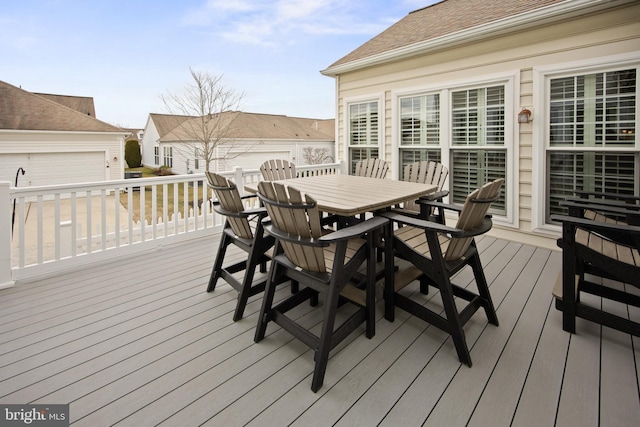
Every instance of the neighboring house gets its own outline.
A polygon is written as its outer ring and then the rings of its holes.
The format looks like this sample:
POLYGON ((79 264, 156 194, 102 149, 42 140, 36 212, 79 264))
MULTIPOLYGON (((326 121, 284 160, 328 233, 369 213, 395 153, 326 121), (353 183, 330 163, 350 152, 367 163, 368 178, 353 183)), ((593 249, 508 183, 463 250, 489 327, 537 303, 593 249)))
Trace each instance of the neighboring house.
POLYGON ((123 179, 123 139, 127 132, 96 119, 92 98, 30 93, 22 89, 0 81, 0 181, 9 181, 13 186, 20 167, 27 172, 19 177, 18 187, 20 187, 123 179))
MULTIPOLYGON (((265 160, 276 158, 285 159, 299 165, 310 164, 306 151, 314 155, 324 154, 324 163, 334 161, 335 131, 335 123, 333 119, 325 120, 290 117, 279 115, 248 113, 233 111, 221 113, 221 120, 231 120, 233 124, 232 128, 215 150, 215 160, 210 168, 213 171, 228 171, 237 166, 248 169, 257 169, 265 160)), ((201 172, 205 171, 205 162, 201 153, 202 144, 193 141, 189 131, 197 117, 157 114, 150 114, 147 122, 142 140, 143 154, 143 164, 150 167, 169 166, 177 174, 201 172)))
POLYGON ((361 158, 378 156, 390 162, 392 177, 399 178, 402 165, 421 159, 441 160, 449 169, 450 201, 460 203, 472 189, 499 176, 506 178, 505 194, 494 206, 494 234, 538 244, 552 245, 559 229, 549 216, 562 210, 558 203, 578 189, 639 194, 640 160, 637 132, 638 73, 640 65, 640 2, 624 0, 528 0, 447 0, 413 12, 321 72, 337 80, 337 158, 352 163, 361 158), (531 112, 531 123, 518 123, 518 115, 525 108, 531 112))

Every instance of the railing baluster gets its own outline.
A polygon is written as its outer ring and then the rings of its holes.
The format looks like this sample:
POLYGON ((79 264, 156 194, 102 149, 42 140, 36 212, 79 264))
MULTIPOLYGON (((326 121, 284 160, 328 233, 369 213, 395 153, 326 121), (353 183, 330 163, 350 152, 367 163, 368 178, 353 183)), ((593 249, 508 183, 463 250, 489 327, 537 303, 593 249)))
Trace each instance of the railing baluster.
POLYGON ((37 263, 42 265, 44 258, 43 232, 43 196, 39 195, 37 198, 37 259, 37 263))
POLYGON ((91 200, 92 194, 91 190, 88 190, 85 197, 86 201, 86 230, 87 234, 86 239, 86 253, 91 253, 92 251, 92 205, 91 200))
MULTIPOLYGON (((223 223, 210 204, 210 188, 203 173, 160 177, 34 187, 9 188, 9 203, 16 200, 16 214, 14 220, 11 255, 12 276, 26 277, 31 268, 53 262, 69 262, 82 255, 96 257, 117 256, 113 249, 123 248, 142 243, 141 248, 153 245, 155 241, 172 237, 178 240, 188 239, 195 233, 217 232, 223 223), (170 186, 173 188, 173 214, 169 213, 170 186), (158 186, 162 186, 162 210, 158 205, 158 186), (100 205, 95 207, 91 196, 100 193, 100 205), (121 220, 120 213, 123 208, 127 210, 126 222, 121 220), (145 200, 149 195, 152 199, 148 209, 145 200), (158 228, 159 220, 163 222, 162 229, 158 228), (139 213, 139 222, 133 217, 139 213), (151 220, 147 222, 147 214, 151 215, 151 220), (109 199, 113 196, 113 206, 109 199)), ((235 180, 241 193, 244 193, 244 183, 257 183, 261 178, 260 171, 235 168, 231 171, 220 172, 225 176, 235 180)), ((325 165, 302 165, 298 167, 301 176, 311 176, 321 173, 339 173, 340 164, 325 165)), ((36 275, 42 273, 42 269, 32 269, 36 275)))

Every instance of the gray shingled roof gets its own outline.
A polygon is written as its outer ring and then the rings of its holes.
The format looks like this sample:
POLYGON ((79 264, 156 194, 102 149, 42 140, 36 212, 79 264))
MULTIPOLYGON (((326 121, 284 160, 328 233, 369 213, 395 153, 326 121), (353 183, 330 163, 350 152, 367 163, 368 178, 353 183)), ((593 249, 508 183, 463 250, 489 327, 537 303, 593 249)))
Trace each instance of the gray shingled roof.
POLYGON ((92 117, 96 117, 95 110, 94 101, 92 97, 71 96, 67 95, 48 94, 32 92, 36 95, 46 98, 63 105, 73 109, 84 114, 88 115, 92 117))
POLYGON ((153 121, 160 137, 161 140, 168 134, 175 129, 186 120, 193 118, 189 116, 165 114, 151 113, 150 117, 153 121))
POLYGON ((0 81, 0 129, 13 130, 73 131, 94 132, 123 132, 119 128, 101 121, 95 118, 58 103, 46 97, 40 96, 4 82, 0 81))
MULTIPOLYGON (((273 139, 306 140, 335 140, 334 119, 321 119, 290 117, 282 115, 260 114, 234 111, 221 113, 224 123, 233 120, 232 129, 227 137, 241 139, 273 139)), ((157 128, 159 123, 163 127, 162 131, 158 128, 161 141, 184 141, 190 139, 190 124, 199 119, 195 117, 173 116, 177 125, 169 132, 165 132, 165 127, 172 116, 152 115, 157 128)), ((226 124, 222 124, 219 128, 227 128, 226 124)))
POLYGON ((567 0, 445 0, 433 5, 412 12, 383 32, 332 64, 329 68, 359 60, 448 35, 535 10, 547 6, 566 1, 567 0))

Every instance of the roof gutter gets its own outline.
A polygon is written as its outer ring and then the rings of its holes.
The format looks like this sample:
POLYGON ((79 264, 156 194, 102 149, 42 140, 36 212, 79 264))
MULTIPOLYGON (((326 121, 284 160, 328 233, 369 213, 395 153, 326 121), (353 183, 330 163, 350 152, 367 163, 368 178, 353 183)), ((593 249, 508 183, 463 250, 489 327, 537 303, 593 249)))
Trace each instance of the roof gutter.
POLYGON ((635 2, 636 0, 567 0, 563 2, 498 20, 485 24, 395 49, 328 68, 321 71, 322 74, 331 77, 369 67, 383 64, 414 56, 428 53, 445 48, 450 48, 472 41, 476 41, 545 24, 549 24, 557 21, 616 7, 635 2))

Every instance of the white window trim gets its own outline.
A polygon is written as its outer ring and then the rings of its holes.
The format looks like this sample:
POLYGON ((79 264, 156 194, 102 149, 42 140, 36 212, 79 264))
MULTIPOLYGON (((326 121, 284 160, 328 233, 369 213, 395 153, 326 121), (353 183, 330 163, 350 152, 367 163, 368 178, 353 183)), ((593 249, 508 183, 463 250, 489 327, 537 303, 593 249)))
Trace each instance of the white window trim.
MULTIPOLYGON (((532 153, 532 192, 531 223, 532 231, 543 234, 556 235, 561 231, 561 226, 545 223, 546 177, 546 169, 547 131, 549 127, 549 113, 548 104, 550 80, 554 78, 601 72, 632 67, 640 67, 640 51, 622 54, 556 64, 548 66, 533 68, 533 101, 535 116, 532 126, 532 142, 534 149, 532 153)), ((640 147, 640 142, 636 138, 636 145, 634 149, 621 148, 615 151, 637 152, 640 147)), ((636 106, 636 123, 640 123, 640 97, 637 97, 636 106)))
POLYGON ((349 142, 350 128, 350 111, 349 106, 353 104, 359 104, 369 102, 378 102, 378 148, 379 158, 386 160, 385 149, 385 110, 384 93, 378 93, 354 97, 344 98, 343 103, 343 144, 344 148, 342 154, 345 161, 348 165, 349 157, 349 150, 350 146, 349 142))
MULTIPOLYGON (((493 215, 493 223, 510 228, 519 228, 519 216, 515 214, 519 209, 519 139, 519 127, 516 122, 520 96, 520 70, 512 70, 508 72, 488 75, 478 79, 470 79, 447 81, 441 83, 392 91, 392 121, 391 132, 394 179, 399 179, 399 145, 400 98, 440 93, 440 116, 441 160, 448 168, 450 164, 451 134, 451 118, 450 114, 451 98, 452 91, 492 86, 503 84, 505 88, 505 136, 507 155, 507 167, 506 186, 509 190, 505 216, 493 215), (442 114, 443 110, 447 114, 442 114)), ((449 185, 449 177, 448 177, 445 185, 449 185)))

